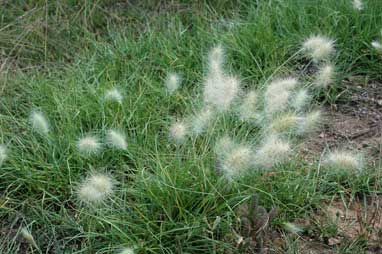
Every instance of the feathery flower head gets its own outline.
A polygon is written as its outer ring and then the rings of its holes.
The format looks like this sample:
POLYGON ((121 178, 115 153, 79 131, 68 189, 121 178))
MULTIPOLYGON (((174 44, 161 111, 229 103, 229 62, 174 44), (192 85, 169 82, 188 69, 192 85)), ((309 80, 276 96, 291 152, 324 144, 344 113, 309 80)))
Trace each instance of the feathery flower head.
POLYGON ((91 174, 87 179, 86 178, 80 186, 78 190, 78 195, 80 200, 85 203, 98 203, 103 201, 113 193, 114 183, 112 179, 107 175, 99 173, 91 174))
POLYGON ((301 121, 302 118, 293 113, 287 113, 279 116, 271 122, 270 127, 270 131, 273 132, 277 133, 287 131, 296 128, 301 121))
POLYGON ((30 125, 31 123, 32 128, 41 134, 47 135, 49 132, 49 124, 42 112, 37 111, 33 111, 30 115, 29 119, 30 125))
POLYGON ((291 149, 290 145, 286 142, 282 140, 275 135, 270 135, 272 136, 267 137, 263 144, 260 147, 255 156, 255 161, 256 165, 266 168, 270 168, 275 165, 285 160, 291 151, 291 149))
POLYGON ((127 148, 127 143, 123 134, 118 131, 114 130, 109 130, 106 135, 106 139, 108 144, 112 147, 122 150, 126 150, 127 148))
POLYGON ((215 145, 215 153, 220 157, 224 157, 231 152, 236 145, 236 144, 229 136, 225 135, 218 140, 215 145))
POLYGON ((215 75, 221 75, 222 71, 222 67, 224 63, 224 50, 222 46, 220 45, 218 45, 216 46, 210 50, 209 55, 209 59, 208 57, 209 63, 209 70, 210 74, 215 75))
POLYGON ((217 110, 222 111, 227 110, 230 106, 239 93, 240 91, 240 83, 238 79, 232 76, 221 75, 215 74, 217 75, 209 75, 205 81, 204 90, 204 102, 208 105, 214 106, 217 110))
POLYGON ((307 52, 313 59, 315 62, 328 58, 334 51, 334 41, 326 37, 318 35, 314 35, 310 37, 303 43, 303 50, 307 52))
POLYGON ((294 89, 298 83, 298 79, 290 77, 289 78, 281 79, 273 81, 270 84, 266 89, 264 94, 265 100, 265 110, 267 114, 272 115, 275 113, 280 112, 285 110, 289 102, 290 94, 291 94, 290 90, 294 89))
POLYGON ((238 110, 239 116, 242 121, 255 119, 257 117, 258 113, 256 113, 257 107, 258 96, 257 92, 253 90, 254 91, 250 91, 244 98, 242 103, 239 107, 238 110))
POLYGON ((206 128, 210 125, 214 117, 214 113, 215 113, 211 108, 207 107, 205 107, 197 114, 193 117, 191 125, 192 125, 192 131, 195 135, 199 135, 204 132, 206 128))
POLYGON ((108 90, 107 90, 104 97, 105 99, 105 100, 117 102, 117 103, 122 104, 123 97, 119 90, 117 88, 113 88, 108 90))
POLYGON ((345 151, 337 150, 327 154, 325 161, 324 159, 324 164, 325 166, 337 169, 343 169, 354 170, 361 169, 362 167, 362 160, 360 156, 349 151, 345 151))
POLYGON ((25 227, 21 229, 21 233, 20 231, 22 237, 30 244, 35 247, 37 247, 37 245, 35 241, 33 236, 26 227, 25 227))
POLYGON ((171 94, 176 91, 179 87, 180 86, 181 78, 178 74, 174 73, 169 73, 165 81, 165 85, 169 93, 171 94))
POLYGON ((333 65, 327 64, 325 65, 323 65, 319 70, 316 75, 315 83, 318 87, 322 87, 325 88, 333 82, 333 78, 335 74, 333 65))
POLYGON ((133 248, 129 247, 128 247, 126 248, 125 248, 122 250, 121 251, 119 254, 134 254, 135 253, 133 248))
POLYGON ((227 154, 225 158, 222 162, 222 169, 224 173, 224 174, 228 179, 232 179, 234 177, 239 175, 244 171, 249 168, 252 162, 252 156, 253 154, 251 148, 245 145, 238 145, 237 147, 233 148, 233 150, 227 154))
POLYGON ((373 47, 377 50, 382 52, 382 44, 381 43, 377 41, 374 41, 371 43, 372 47, 373 47))
POLYGON ((353 5, 354 9, 359 10, 359 11, 363 10, 363 6, 364 8, 362 0, 353 0, 353 5))
POLYGON ((315 131, 319 126, 320 122, 324 121, 323 120, 322 114, 321 111, 317 110, 307 113, 304 118, 303 117, 299 127, 298 133, 301 134, 309 133, 315 131))
POLYGON ((98 153, 101 149, 101 143, 100 143, 98 138, 94 136, 86 136, 78 140, 77 145, 78 150, 82 153, 85 154, 93 154, 98 153))
POLYGON ((303 232, 303 229, 295 224, 293 223, 287 222, 283 224, 285 225, 284 226, 285 230, 289 231, 291 233, 297 234, 303 232))
POLYGON ((7 153, 7 149, 5 145, 0 144, 0 167, 7 158, 8 157, 7 153))
POLYGON ((175 121, 177 122, 173 122, 169 129, 169 138, 179 144, 184 142, 185 139, 188 131, 185 123, 180 121, 175 121))
POLYGON ((307 89, 300 89, 296 94, 292 104, 293 108, 297 111, 303 111, 304 107, 311 101, 311 97, 307 89))

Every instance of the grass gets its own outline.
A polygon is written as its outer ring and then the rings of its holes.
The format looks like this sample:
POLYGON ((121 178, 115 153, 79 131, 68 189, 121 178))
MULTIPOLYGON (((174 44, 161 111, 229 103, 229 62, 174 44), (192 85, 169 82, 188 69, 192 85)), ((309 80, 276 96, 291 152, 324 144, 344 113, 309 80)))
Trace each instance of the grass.
MULTIPOLYGON (((370 47, 370 42, 379 37, 382 21, 382 1, 368 0, 363 11, 354 10, 348 0, 292 1, 240 1, 190 4, 186 1, 154 4, 150 1, 125 6, 121 3, 109 4, 105 1, 84 2, 38 1, 7 3, 1 11, 1 28, 0 45, 5 65, 1 68, 0 141, 9 147, 9 159, 0 167, 0 216, 3 226, 0 253, 114 253, 124 247, 135 246, 137 253, 231 253, 237 252, 236 237, 233 233, 238 217, 235 210, 249 202, 255 193, 268 212, 272 207, 279 207, 279 214, 272 223, 273 228, 283 232, 283 224, 298 218, 311 218, 316 210, 335 197, 361 196, 377 192, 381 183, 379 169, 367 169, 358 177, 346 172, 331 172, 321 169, 318 164, 308 164, 297 157, 269 173, 252 172, 230 186, 216 174, 213 148, 216 138, 227 132, 239 139, 259 139, 258 129, 246 124, 240 124, 228 113, 206 134, 179 147, 168 142, 167 130, 172 120, 186 116, 200 108, 199 96, 206 67, 205 55, 212 46, 221 43, 227 50, 227 69, 240 76, 247 88, 261 88, 270 75, 280 76, 296 71, 307 62, 302 56, 289 58, 299 49, 304 38, 316 33, 324 34, 336 40, 337 53, 335 60, 339 75, 338 80, 328 91, 315 94, 317 104, 337 101, 342 89, 341 80, 354 75, 366 76, 372 80, 381 80, 382 57, 370 47), (110 173, 117 182, 113 200, 102 206, 83 206, 78 200, 75 187, 93 170, 110 173), (128 148, 126 152, 106 148, 99 156, 82 157, 77 151, 75 141, 84 134, 90 133, 102 136, 110 127, 122 130, 127 134, 128 148), (51 125, 51 133, 47 136, 36 134, 29 126, 28 115, 35 108, 45 113, 51 125), (169 97, 162 85, 168 71, 180 72, 183 78, 182 88, 169 97), (103 92, 112 87, 118 87, 124 94, 123 105, 102 101, 103 92), (32 247, 15 237, 22 227, 28 227, 40 249, 32 247), (212 226, 217 218, 221 218, 217 226, 212 226)), ((350 253, 366 251, 365 245, 345 241, 336 248, 337 253, 350 253)), ((298 253, 297 239, 288 235, 285 246, 274 250, 280 253, 298 253)), ((318 234, 331 234, 330 226, 316 228, 318 234)))

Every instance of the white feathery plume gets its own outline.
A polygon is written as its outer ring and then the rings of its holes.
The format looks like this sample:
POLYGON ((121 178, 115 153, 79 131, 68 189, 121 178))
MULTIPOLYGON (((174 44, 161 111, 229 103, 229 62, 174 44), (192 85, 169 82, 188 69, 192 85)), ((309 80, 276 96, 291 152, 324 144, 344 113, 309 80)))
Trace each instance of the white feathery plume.
POLYGON ((242 121, 246 121, 256 119, 258 115, 257 110, 258 95, 256 91, 252 90, 254 91, 250 91, 244 98, 241 105, 239 106, 238 110, 239 116, 242 121))
POLYGON ((338 151, 334 151, 327 154, 325 160, 324 158, 323 164, 324 166, 336 169, 358 170, 362 168, 362 160, 361 156, 349 151, 345 151, 337 150, 338 151))
POLYGON ((122 150, 126 150, 127 148, 127 142, 126 142, 124 134, 121 133, 121 132, 114 130, 109 130, 106 135, 106 140, 108 144, 112 147, 122 150))
POLYGON ((278 133, 295 129, 302 121, 302 117, 300 117, 294 113, 290 112, 276 117, 271 123, 269 128, 271 132, 276 133, 278 133))
POLYGON ((24 227, 24 228, 21 229, 21 235, 28 243, 37 248, 38 248, 33 236, 29 231, 28 229, 24 227))
POLYGON ((310 133, 316 130, 319 126, 322 121, 323 123, 323 119, 321 111, 317 110, 316 111, 312 111, 306 114, 305 117, 303 117, 298 129, 298 133, 301 135, 302 134, 310 133))
POLYGON ((7 153, 7 149, 5 145, 0 144, 0 166, 4 163, 8 156, 7 153))
POLYGON ((176 73, 169 73, 165 81, 165 85, 169 93, 170 94, 174 93, 179 87, 181 82, 181 76, 176 73))
POLYGON ((382 52, 382 44, 381 43, 377 41, 374 41, 371 43, 372 47, 373 47, 377 50, 382 52))
POLYGON ((284 225, 285 230, 289 231, 291 233, 297 234, 303 232, 303 229, 299 226, 293 223, 288 222, 287 221, 284 225))
POLYGON ((134 249, 130 247, 125 247, 127 248, 122 249, 120 253, 118 254, 134 254, 135 253, 134 249))
POLYGON ((363 6, 364 8, 362 0, 353 0, 353 5, 354 9, 359 10, 359 11, 363 10, 363 6))
POLYGON ((29 119, 30 125, 31 123, 32 128, 41 134, 47 135, 49 132, 49 124, 42 112, 37 111, 33 111, 30 115, 29 119))
POLYGON ((181 121, 176 121, 174 122, 173 122, 169 129, 169 138, 179 144, 184 142, 187 134, 188 134, 188 129, 185 123, 181 121))
POLYGON ((259 148, 255 155, 255 164, 259 167, 263 167, 268 169, 284 161, 288 156, 291 151, 290 144, 282 140, 275 135, 270 135, 272 136, 267 137, 265 141, 259 148))
POLYGON ((222 170, 225 176, 229 179, 231 179, 237 176, 238 176, 250 167, 252 163, 253 153, 250 147, 245 145, 238 145, 234 148, 228 153, 226 155, 222 162, 222 170))
POLYGON ((205 131, 206 129, 211 123, 214 117, 215 112, 211 109, 212 108, 207 107, 205 108, 204 108, 192 118, 191 127, 192 127, 192 131, 195 135, 199 135, 205 131))
POLYGON ((223 158, 232 151, 236 144, 229 136, 225 135, 218 140, 215 145, 215 153, 221 158, 223 158))
POLYGON ((203 93, 205 105, 213 106, 220 111, 224 111, 228 109, 234 100, 238 95, 240 91, 240 84, 239 80, 235 77, 224 74, 222 67, 224 59, 224 52, 221 46, 213 48, 210 52, 209 57, 209 70, 208 74, 204 83, 204 89, 203 93))
POLYGON ((334 41, 326 37, 318 35, 314 35, 310 37, 303 43, 303 50, 307 52, 313 59, 315 62, 328 58, 334 51, 334 41))
POLYGON ((290 90, 294 89, 297 84, 298 84, 298 80, 294 78, 286 78, 284 79, 276 80, 272 82, 267 88, 264 94, 265 104, 265 110, 268 115, 272 115, 278 112, 284 111, 287 107, 291 93, 290 90))
POLYGON ((209 63, 208 61, 209 67, 209 73, 212 75, 222 75, 222 70, 224 62, 224 50, 222 46, 220 45, 218 45, 210 50, 209 55, 209 59, 208 57, 209 63))
POLYGON ((320 68, 316 75, 315 83, 318 87, 322 87, 325 88, 333 82, 334 76, 335 75, 334 68, 333 66, 329 64, 326 64, 321 67, 320 68))
POLYGON ((114 101, 122 105, 123 97, 120 91, 116 88, 111 88, 113 89, 110 89, 105 92, 105 97, 104 95, 105 100, 112 101, 114 101))
POLYGON ((311 102, 311 97, 307 89, 300 89, 296 94, 292 103, 293 108, 297 111, 303 111, 304 107, 309 104, 310 100, 311 102))
POLYGON ((78 192, 79 200, 85 203, 98 203, 105 200, 107 198, 113 193, 114 183, 110 176, 103 174, 99 173, 95 173, 86 178, 79 187, 78 192))
POLYGON ((77 147, 80 152, 87 155, 94 154, 98 153, 101 149, 102 146, 97 137, 88 135, 82 138, 77 141, 77 147))
POLYGON ((209 75, 206 80, 204 86, 204 102, 208 105, 214 106, 218 111, 224 111, 228 109, 234 100, 238 95, 240 91, 240 83, 238 79, 232 76, 220 75, 216 74, 214 75, 209 75))

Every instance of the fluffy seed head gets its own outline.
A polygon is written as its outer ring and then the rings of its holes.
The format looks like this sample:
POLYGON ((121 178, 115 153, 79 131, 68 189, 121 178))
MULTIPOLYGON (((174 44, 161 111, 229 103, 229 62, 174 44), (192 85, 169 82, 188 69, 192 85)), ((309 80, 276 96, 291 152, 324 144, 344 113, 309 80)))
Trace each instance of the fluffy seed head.
POLYGON ((272 115, 278 112, 282 112, 286 109, 289 102, 290 94, 291 94, 290 90, 294 89, 298 83, 298 80, 294 78, 286 78, 284 79, 276 80, 271 83, 267 88, 264 94, 265 104, 265 110, 268 115, 272 115))
POLYGON ((78 195, 80 200, 85 203, 98 203, 105 200, 107 198, 113 193, 114 184, 112 179, 109 176, 99 173, 88 176, 88 178, 83 181, 78 190, 78 195))
POLYGON ((169 73, 165 81, 165 85, 169 93, 171 94, 176 91, 179 87, 180 86, 181 78, 178 74, 174 73, 169 73))
POLYGON ((374 47, 377 51, 381 51, 382 53, 382 44, 381 43, 377 41, 373 41, 371 44, 373 48, 374 47))
POLYGON ((8 156, 7 153, 7 149, 5 145, 0 144, 0 166, 4 163, 8 156))
POLYGON ((101 149, 101 143, 100 143, 98 138, 94 136, 86 136, 78 140, 77 145, 78 150, 82 153, 85 154, 93 154, 98 153, 101 149))
POLYGON ((197 114, 193 117, 191 125, 192 125, 192 131, 195 135, 199 135, 204 132, 209 125, 210 125, 212 120, 213 120, 215 112, 211 109, 212 108, 207 107, 205 108, 204 108, 197 114))
POLYGON ((104 97, 105 99, 105 100, 117 102, 117 103, 122 104, 123 97, 119 90, 117 88, 113 88, 108 90, 107 90, 104 97))
POLYGON ((315 84, 319 87, 321 87, 325 88, 333 82, 333 78, 335 74, 333 65, 327 64, 321 67, 317 73, 316 76, 315 84))
POLYGON ((108 144, 112 147, 122 150, 126 150, 127 148, 127 143, 123 134, 118 131, 114 130, 109 130, 106 135, 106 139, 108 144))
POLYGON ((297 127, 301 121, 302 118, 293 113, 287 113, 282 115, 281 115, 274 119, 270 125, 270 131, 273 132, 277 133, 286 131, 291 130, 297 127))
POLYGON ((278 164, 285 160, 289 154, 291 150, 291 149, 290 145, 286 142, 280 139, 276 136, 274 135, 270 135, 265 141, 256 153, 255 158, 255 162, 257 166, 266 168, 270 168, 277 164, 278 164))
POLYGON ((284 224, 284 228, 291 233, 297 234, 303 232, 303 229, 295 224, 293 223, 288 222, 284 224))
POLYGON ((216 142, 215 147, 215 153, 221 157, 221 158, 226 156, 232 151, 236 144, 235 143, 229 136, 223 136, 216 142))
POLYGON ((183 122, 177 121, 171 124, 169 131, 169 138, 179 144, 184 142, 185 139, 187 134, 187 127, 185 123, 183 122))
POLYGON ((246 121, 255 119, 258 114, 256 111, 257 111, 257 107, 258 95, 256 91, 250 91, 245 97, 243 100, 242 104, 239 106, 238 110, 239 116, 242 121, 246 121))
POLYGON ((299 134, 303 134, 310 133, 316 130, 319 126, 323 119, 321 111, 318 110, 307 113, 304 118, 303 116, 301 123, 300 121, 300 123, 298 131, 299 134))
POLYGON ((212 75, 221 75, 224 62, 224 50, 222 46, 220 45, 218 45, 210 50, 209 55, 208 61, 209 67, 209 73, 212 75))
POLYGON ((331 168, 338 169, 356 170, 362 168, 362 160, 359 155, 353 153, 348 151, 343 151, 337 150, 339 151, 334 151, 328 154, 327 155, 325 160, 324 161, 324 165, 331 168))
POLYGON ((208 76, 205 82, 204 89, 204 101, 206 105, 210 105, 221 111, 227 110, 230 106, 239 93, 240 91, 240 83, 238 79, 232 76, 228 76, 224 75, 215 74, 213 75, 208 75, 208 76))
POLYGON ((353 0, 353 5, 354 9, 359 10, 363 10, 363 4, 362 0, 353 0))
POLYGON ((125 248, 122 250, 121 251, 119 254, 134 254, 135 253, 133 248, 129 247, 128 247, 126 248, 125 248))
POLYGON ((24 228, 21 229, 21 236, 30 244, 36 247, 37 247, 36 243, 33 236, 29 231, 28 229, 24 227, 24 228))
POLYGON ((222 168, 223 172, 227 178, 231 179, 234 177, 239 175, 244 171, 250 167, 252 160, 252 152, 250 148, 250 147, 243 145, 239 145, 233 149, 230 153, 228 153, 222 163, 222 168))
POLYGON ((304 107, 311 101, 311 97, 309 94, 307 89, 300 89, 296 94, 292 104, 293 108, 297 111, 303 111, 304 107))
POLYGON ((309 37, 303 44, 303 50, 307 52, 313 59, 315 61, 319 61, 328 58, 334 51, 334 41, 330 39, 323 36, 317 35, 316 35, 309 37))
POLYGON ((33 111, 30 115, 29 120, 31 125, 33 129, 40 133, 45 135, 49 133, 49 124, 42 112, 37 111, 33 111))

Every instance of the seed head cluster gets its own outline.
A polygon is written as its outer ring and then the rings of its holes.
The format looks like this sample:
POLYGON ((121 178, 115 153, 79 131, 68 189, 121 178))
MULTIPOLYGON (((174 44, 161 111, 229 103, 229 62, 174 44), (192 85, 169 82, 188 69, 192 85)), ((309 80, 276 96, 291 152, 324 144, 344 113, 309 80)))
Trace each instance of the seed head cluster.
POLYGON ((324 165, 331 168, 335 169, 352 170, 360 170, 362 167, 362 158, 358 155, 352 152, 348 151, 340 150, 336 150, 338 151, 334 151, 327 154, 325 159, 324 160, 324 165))
POLYGON ((113 192, 114 184, 112 179, 107 175, 99 173, 96 173, 91 175, 86 179, 83 182, 79 187, 78 191, 78 195, 80 200, 85 203, 99 203, 106 200, 113 192))
POLYGON ((102 146, 98 138, 98 137, 89 135, 79 139, 77 143, 77 147, 80 152, 81 153, 87 155, 95 154, 99 152, 101 150, 102 146))
POLYGON ((46 135, 49 133, 49 124, 43 113, 38 111, 33 111, 30 115, 29 119, 31 126, 33 129, 41 134, 46 135))
POLYGON ((167 89, 170 94, 174 93, 179 87, 180 86, 181 78, 178 74, 174 73, 169 73, 165 81, 165 85, 167 89))
POLYGON ((128 149, 127 148, 127 142, 126 142, 124 134, 121 133, 121 132, 114 130, 109 130, 106 135, 106 140, 108 145, 117 149, 124 150, 128 149))
POLYGON ((0 145, 0 166, 5 162, 8 156, 7 153, 7 149, 5 145, 1 144, 0 145))
POLYGON ((112 88, 112 89, 107 90, 104 97, 106 99, 104 100, 115 102, 119 104, 122 104, 123 98, 123 96, 120 91, 116 88, 112 88))
POLYGON ((303 49, 313 60, 317 62, 323 60, 328 59, 330 55, 334 53, 335 49, 334 48, 334 41, 326 37, 319 35, 314 35, 310 37, 303 43, 303 49))

